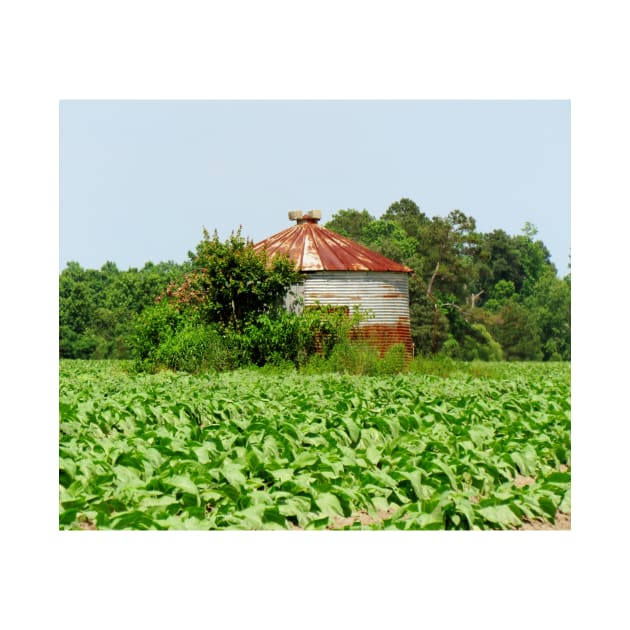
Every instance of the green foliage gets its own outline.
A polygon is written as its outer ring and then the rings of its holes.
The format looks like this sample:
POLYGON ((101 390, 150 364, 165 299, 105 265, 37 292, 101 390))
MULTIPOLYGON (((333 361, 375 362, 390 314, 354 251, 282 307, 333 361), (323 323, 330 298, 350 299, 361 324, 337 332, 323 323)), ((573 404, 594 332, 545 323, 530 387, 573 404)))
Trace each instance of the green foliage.
POLYGON ((294 263, 285 256, 270 257, 264 252, 255 252, 252 241, 241 236, 240 230, 233 234, 223 243, 215 231, 213 238, 204 228, 202 241, 197 245, 196 252, 189 252, 192 268, 181 284, 171 284, 164 297, 181 309, 193 310, 201 323, 218 325, 224 329, 230 328, 238 332, 247 321, 280 305, 288 287, 300 281, 301 275, 297 270, 294 263))
POLYGON ((390 346, 384 353, 381 361, 380 372, 381 375, 391 375, 400 373, 406 370, 407 362, 407 355, 405 345, 401 343, 397 343, 390 346))
POLYGON ((480 360, 487 361, 500 361, 503 357, 503 351, 500 345, 491 335, 484 325, 480 323, 472 323, 466 322, 466 331, 463 333, 459 342, 452 336, 449 337, 442 347, 442 352, 453 358, 468 361, 480 360))
POLYGON ((240 231, 231 235, 225 242, 221 242, 216 233, 211 237, 205 229, 203 239, 197 246, 196 253, 190 253, 191 269, 179 283, 171 283, 156 306, 146 310, 136 321, 131 341, 136 368, 151 371, 162 368, 192 372, 207 370, 223 370, 251 363, 261 365, 267 362, 290 360, 299 362, 308 349, 309 340, 301 335, 300 320, 279 308, 279 303, 289 287, 301 277, 287 257, 269 258, 265 252, 255 252, 252 242, 242 237, 240 231))
POLYGON ((477 232, 475 219, 458 210, 453 210, 445 217, 428 217, 411 199, 402 199, 389 206, 380 219, 353 211, 342 211, 326 225, 333 229, 345 227, 354 239, 414 269, 409 281, 411 332, 416 351, 423 354, 445 352, 457 357, 497 359, 502 354, 509 360, 570 359, 570 283, 558 279, 548 251, 543 242, 536 239, 537 229, 527 222, 520 235, 512 236, 499 229, 486 234, 477 232), (453 314, 459 312, 467 321, 463 326, 453 314))
POLYGON ((325 358, 335 351, 338 345, 347 343, 362 319, 360 314, 349 316, 345 307, 311 306, 300 314, 280 310, 272 315, 263 314, 248 322, 240 333, 232 335, 233 344, 239 348, 239 364, 263 366, 270 363, 274 365, 291 364, 296 367, 303 366, 315 355, 325 358))
POLYGON ((316 351, 324 357, 328 357, 337 345, 345 343, 355 336, 361 323, 366 320, 366 315, 356 310, 350 314, 346 306, 338 307, 327 305, 310 305, 304 311, 303 315, 309 330, 313 333, 316 351))
POLYGON ((370 248, 394 260, 400 261, 407 260, 414 255, 417 246, 417 242, 406 234, 402 227, 395 222, 382 219, 378 219, 366 224, 361 233, 360 237, 360 241, 370 248))
POLYGON ((241 323, 238 330, 231 327, 204 323, 202 314, 192 305, 179 306, 175 301, 163 300, 155 306, 148 308, 135 319, 135 327, 129 341, 133 351, 135 370, 153 372, 163 369, 196 373, 203 371, 221 371, 248 366, 280 365, 304 366, 315 353, 326 358, 337 345, 347 341, 362 319, 359 313, 349 316, 345 308, 322 306, 309 307, 301 315, 274 308, 266 313, 254 315, 241 323))
POLYGON ((548 270, 538 280, 534 286, 531 295, 525 299, 525 305, 533 315, 541 337, 543 355, 545 360, 570 360, 571 353, 570 349, 571 337, 570 325, 571 321, 571 296, 570 277, 561 280, 548 270))
POLYGON ((391 204, 384 213, 382 218, 388 221, 392 221, 400 225, 410 238, 417 239, 423 228, 427 226, 430 222, 429 218, 423 213, 415 202, 407 198, 404 198, 391 204))
MULTIPOLYGON (((443 351, 435 355, 417 355, 409 367, 409 371, 414 374, 441 377, 443 378, 462 371, 462 362, 457 361, 450 356, 447 352, 443 351)), ((453 340, 453 342, 445 343, 446 350, 457 341, 453 340)))
POLYGON ((481 235, 478 261, 479 275, 479 283, 485 289, 486 299, 495 297, 493 292, 496 285, 502 280, 510 283, 514 286, 517 293, 521 291, 524 279, 524 271, 522 262, 520 258, 520 251, 516 244, 514 237, 509 235, 504 230, 495 230, 489 233, 481 235))
POLYGON ((153 304, 157 295, 166 289, 169 283, 183 272, 183 267, 172 263, 162 263, 158 265, 147 263, 142 270, 132 268, 127 271, 119 271, 114 263, 108 262, 99 270, 84 270, 77 262, 70 262, 59 276, 59 349, 61 358, 128 358, 131 352, 127 339, 131 331, 133 318, 145 308, 153 304))
POLYGON ((501 345, 506 359, 511 361, 515 360, 538 361, 543 360, 542 343, 539 330, 534 313, 516 301, 512 300, 504 305, 488 328, 492 335, 501 345))
POLYGON ((171 372, 129 375, 118 362, 64 361, 60 363, 59 404, 59 529, 139 530, 300 529, 346 528, 353 529, 503 529, 517 527, 528 517, 552 522, 557 510, 570 511, 570 373, 568 364, 463 363, 445 357, 440 363, 451 371, 440 378, 429 374, 429 360, 413 360, 408 374, 364 377, 337 374, 307 375, 297 371, 267 372, 252 369, 196 376, 171 372), (360 524, 358 513, 370 515, 373 524, 360 524), (529 477, 528 485, 516 483, 519 475, 529 477), (348 518, 350 525, 340 525, 341 518, 348 518))
POLYGON ((315 333, 306 317, 293 313, 282 311, 273 317, 267 314, 263 314, 248 322, 238 337, 242 363, 250 363, 261 366, 267 363, 278 364, 289 362, 295 365, 300 365, 304 363, 309 355, 315 351, 315 333))
POLYGON ((355 241, 361 240, 364 229, 374 221, 374 217, 368 213, 365 209, 360 212, 354 209, 345 209, 337 211, 332 219, 325 224, 327 228, 355 241))
POLYGON ((410 303, 410 321, 412 338, 417 353, 425 355, 434 353, 434 347, 438 352, 449 337, 450 331, 450 323, 445 310, 437 308, 423 293, 417 299, 410 303))
POLYGON ((486 310, 496 313, 508 302, 516 298, 516 290, 514 284, 511 280, 505 280, 501 279, 495 284, 492 290, 492 297, 485 302, 484 307, 486 310))
POLYGON ((550 253, 542 241, 533 239, 537 233, 537 228, 530 223, 526 222, 521 235, 515 237, 514 239, 519 250, 521 263, 524 275, 523 285, 520 292, 524 299, 534 294, 536 284, 543 275, 551 271, 555 275, 556 271, 555 267, 550 263, 550 253))
POLYGON ((162 302, 144 310, 134 321, 134 329, 128 341, 135 359, 137 369, 146 369, 152 372, 159 367, 158 357, 161 345, 168 343, 177 332, 177 330, 185 324, 185 319, 179 310, 167 302, 162 302))
MULTIPOLYGON (((59 331, 60 356, 71 358, 137 358, 137 365, 158 370, 157 346, 164 344, 160 361, 164 365, 206 365, 204 345, 212 337, 212 348, 219 348, 219 336, 232 365, 284 363, 302 366, 318 351, 325 361, 339 342, 371 371, 369 350, 348 349, 349 319, 307 314, 300 318, 285 315, 281 306, 285 293, 302 278, 288 258, 268 257, 237 231, 224 242, 204 229, 203 238, 184 265, 147 263, 142 270, 119 271, 114 263, 107 263, 99 270, 84 270, 76 263, 70 263, 60 276, 59 331), (138 320, 138 314, 152 307, 157 297, 177 311, 176 325, 167 327, 173 334, 191 326, 177 341, 157 334, 160 317, 166 317, 166 311, 155 311, 138 320), (198 359, 184 359, 183 339, 190 339, 198 359), (208 331, 193 329, 197 326, 208 327, 208 331)), ((528 222, 516 237, 497 229, 488 233, 477 232, 475 219, 456 209, 444 217, 428 217, 413 200, 404 198, 391 204, 378 219, 365 210, 344 209, 336 213, 326 226, 412 268, 409 280, 410 327, 416 352, 423 355, 442 353, 457 359, 480 360, 563 360, 570 360, 570 277, 559 279, 546 247, 537 237, 537 229, 528 222)), ((217 370, 227 363, 217 358, 217 370)))
POLYGON ((346 337, 340 340, 332 347, 330 353, 325 357, 319 354, 312 355, 307 362, 301 369, 302 373, 313 374, 338 373, 359 376, 382 376, 402 373, 407 370, 409 360, 404 344, 395 344, 389 347, 382 355, 378 348, 368 341, 346 337))
POLYGON ((188 324, 164 340, 155 350, 155 365, 173 370, 194 373, 210 371, 223 371, 236 367, 236 358, 233 350, 224 336, 216 330, 207 326, 188 324))
POLYGON ((332 371, 344 374, 363 375, 375 375, 379 374, 380 359, 380 354, 378 349, 368 342, 354 341, 347 340, 334 346, 329 358, 329 367, 332 371))

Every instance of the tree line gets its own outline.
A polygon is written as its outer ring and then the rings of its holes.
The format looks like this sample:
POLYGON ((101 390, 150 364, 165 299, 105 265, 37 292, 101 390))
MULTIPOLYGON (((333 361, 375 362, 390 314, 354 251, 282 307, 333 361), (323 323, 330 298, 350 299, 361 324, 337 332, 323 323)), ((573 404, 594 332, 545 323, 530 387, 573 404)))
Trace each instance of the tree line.
MULTIPOLYGON (((413 200, 405 199, 392 203, 378 219, 366 210, 346 209, 337 211, 324 226, 410 267, 410 316, 412 336, 417 354, 428 355, 440 354, 463 360, 570 360, 570 273, 560 279, 545 244, 537 238, 536 228, 527 222, 519 235, 510 235, 499 229, 487 233, 477 232, 475 219, 456 209, 444 217, 426 215, 413 200)), ((281 344, 297 338, 285 329, 298 326, 277 310, 266 309, 265 296, 276 298, 295 277, 287 264, 271 276, 263 274, 258 261, 250 255, 251 244, 238 233, 223 243, 204 232, 204 238, 185 263, 147 263, 143 268, 121 271, 110 261, 98 270, 85 269, 71 261, 59 276, 60 357, 65 358, 129 358, 137 352, 138 330, 146 332, 148 320, 162 317, 161 326, 173 313, 186 311, 188 325, 194 320, 224 331, 240 332, 241 347, 245 329, 250 338, 268 342, 273 328, 279 341, 273 352, 277 354, 281 344), (230 283, 247 289, 238 295, 224 291, 230 283)), ((265 363, 264 351, 257 362, 265 363)))
POLYGON ((59 276, 59 352, 61 358, 101 359, 106 358, 124 359, 132 356, 129 341, 134 329, 134 321, 146 308, 155 304, 156 297, 163 293, 171 283, 183 278, 188 268, 188 263, 178 264, 171 261, 155 264, 149 261, 140 269, 119 270, 115 263, 108 261, 99 270, 82 268, 78 262, 69 262, 59 276))
POLYGON ((537 229, 526 222, 520 235, 510 235, 499 228, 485 234, 477 231, 475 219, 455 209, 445 217, 428 217, 413 200, 404 198, 389 206, 380 218, 376 218, 365 210, 339 210, 325 226, 414 269, 410 279, 410 315, 413 340, 417 351, 423 354, 444 353, 459 359, 570 360, 570 273, 560 279, 545 244, 537 238, 537 229))

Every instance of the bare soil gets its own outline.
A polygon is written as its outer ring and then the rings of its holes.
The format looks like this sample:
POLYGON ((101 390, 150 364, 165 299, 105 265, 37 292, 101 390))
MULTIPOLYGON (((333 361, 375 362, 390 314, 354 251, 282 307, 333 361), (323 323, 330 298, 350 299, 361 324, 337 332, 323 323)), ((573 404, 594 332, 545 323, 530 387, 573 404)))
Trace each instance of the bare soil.
MULTIPOLYGON (((371 525, 381 523, 393 514, 397 509, 393 507, 387 510, 378 512, 375 517, 369 515, 366 510, 361 510, 348 517, 332 516, 331 523, 327 526, 327 530, 339 530, 358 522, 362 525, 371 525)), ((558 531, 565 530, 571 530, 571 513, 558 512, 553 523, 539 519, 523 519, 523 525, 513 528, 517 531, 538 530, 558 531)), ((514 485, 521 487, 535 482, 534 478, 517 474, 514 480, 514 485)), ((96 525, 85 516, 79 523, 79 528, 85 530, 97 530, 96 525)), ((298 525, 292 525, 291 530, 303 530, 298 525)), ((564 472, 569 469, 565 466, 561 466, 560 470, 564 472)), ((473 497, 472 501, 479 500, 473 497)))
POLYGON ((521 527, 515 528, 518 530, 571 530, 571 514, 569 514, 558 512, 555 518, 555 523, 551 523, 540 520, 525 520, 521 527))
MULTIPOLYGON (((378 512, 376 518, 372 517, 364 509, 348 517, 341 517, 333 516, 331 524, 326 528, 331 530, 341 529, 354 523, 358 522, 364 525, 370 525, 380 523, 394 513, 395 509, 391 508, 390 510, 378 512)), ((523 525, 513 528, 515 531, 527 530, 571 530, 571 517, 570 513, 558 512, 553 523, 539 519, 523 519, 523 525)), ((517 474, 514 480, 514 485, 521 487, 535 482, 534 478, 517 474)), ((563 465, 558 469, 562 472, 566 472, 569 469, 563 465)), ((475 501, 475 496, 470 500, 475 501)))
MULTIPOLYGON (((348 517, 340 517, 334 516, 331 523, 326 529, 333 530, 342 529, 357 522, 363 525, 370 525, 380 523, 394 513, 394 508, 387 511, 380 511, 376 518, 370 516, 366 511, 362 510, 348 517)), ((523 519, 523 524, 519 527, 513 528, 517 531, 526 530, 571 530, 571 515, 565 513, 557 512, 554 523, 552 523, 538 519, 533 520, 527 519, 523 519)))

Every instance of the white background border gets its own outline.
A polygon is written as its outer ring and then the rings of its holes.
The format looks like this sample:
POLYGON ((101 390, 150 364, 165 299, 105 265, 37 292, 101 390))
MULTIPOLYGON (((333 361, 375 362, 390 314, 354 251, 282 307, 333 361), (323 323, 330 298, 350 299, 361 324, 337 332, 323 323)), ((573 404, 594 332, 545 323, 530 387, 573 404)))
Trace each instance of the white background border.
POLYGON ((625 292, 629 125, 627 87, 628 36, 622 2, 574 3, 555 1, 361 2, 321 0, 317 3, 233 1, 229 3, 111 0, 107 3, 62 1, 5 3, 0 10, 0 52, 3 93, 0 118, 3 285, 3 573, 5 584, 2 627, 158 628, 192 624, 212 627, 371 628, 404 624, 483 628, 621 627, 625 595, 627 500, 621 486, 627 431, 627 353, 625 292), (209 533, 161 532, 58 532, 57 479, 58 100, 77 99, 124 98, 250 98, 571 99, 572 106, 573 437, 573 503, 571 532, 439 533, 401 532, 209 533))

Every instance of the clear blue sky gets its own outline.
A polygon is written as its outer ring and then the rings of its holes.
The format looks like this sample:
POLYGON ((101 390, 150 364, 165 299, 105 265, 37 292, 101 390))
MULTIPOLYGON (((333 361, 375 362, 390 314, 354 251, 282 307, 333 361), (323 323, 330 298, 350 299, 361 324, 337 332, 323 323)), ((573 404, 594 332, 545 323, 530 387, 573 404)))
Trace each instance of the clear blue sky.
POLYGON ((429 216, 444 215, 456 208, 474 217, 481 232, 500 228, 517 235, 526 221, 535 224, 561 275, 566 273, 570 252, 570 101, 143 101, 60 101, 60 270, 73 260, 88 268, 99 268, 108 260, 123 269, 166 260, 183 261, 201 238, 203 225, 223 238, 242 224, 244 235, 258 241, 290 225, 286 213, 292 209, 322 209, 324 223, 338 210, 348 208, 365 209, 378 218, 392 202, 408 196, 429 216))

